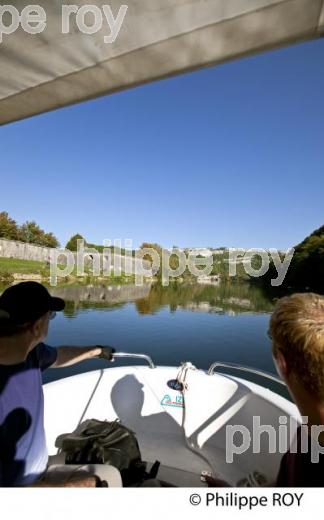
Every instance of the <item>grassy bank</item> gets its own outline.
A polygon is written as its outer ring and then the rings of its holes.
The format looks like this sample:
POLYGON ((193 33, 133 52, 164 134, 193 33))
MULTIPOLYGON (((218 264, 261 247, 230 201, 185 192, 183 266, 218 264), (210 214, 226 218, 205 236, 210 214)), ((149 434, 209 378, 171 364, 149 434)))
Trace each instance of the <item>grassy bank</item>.
POLYGON ((41 280, 49 277, 49 269, 45 262, 41 262, 28 260, 23 260, 10 258, 6 258, 0 257, 0 282, 5 283, 11 283, 16 280, 21 279, 27 278, 41 280))
MULTIPOLYGON (((16 280, 33 279, 37 281, 49 282, 50 274, 50 270, 49 265, 43 262, 0 257, 0 283, 11 283, 16 280)), ((74 269, 70 275, 63 277, 58 277, 58 282, 61 283, 95 284, 113 285, 118 284, 134 283, 135 279, 134 275, 127 276, 123 273, 118 276, 112 275, 108 277, 104 276, 96 277, 92 275, 91 269, 85 269, 85 276, 77 276, 76 269, 74 269)), ((59 269, 64 269, 64 265, 58 265, 59 269)))
POLYGON ((9 258, 4 258, 0 257, 0 273, 6 272, 9 273, 35 274, 41 273, 46 267, 46 262, 41 262, 28 260, 24 260, 9 258))

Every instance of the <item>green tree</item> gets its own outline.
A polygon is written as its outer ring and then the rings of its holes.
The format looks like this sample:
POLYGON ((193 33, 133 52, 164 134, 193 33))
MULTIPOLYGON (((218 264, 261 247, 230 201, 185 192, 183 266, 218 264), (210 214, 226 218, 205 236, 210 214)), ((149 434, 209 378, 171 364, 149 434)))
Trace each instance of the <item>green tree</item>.
POLYGON ((47 247, 56 248, 57 248, 61 245, 60 244, 56 237, 55 237, 53 233, 49 232, 51 233, 45 233, 43 237, 43 244, 41 244, 47 247))
POLYGON ((19 238, 18 233, 18 227, 16 221, 9 217, 8 213, 6 212, 0 212, 0 237, 3 238, 11 240, 16 240, 19 238))
POLYGON ((22 225, 18 230, 18 235, 20 240, 27 243, 37 244, 37 245, 49 247, 58 247, 59 243, 56 237, 51 233, 47 233, 42 229, 40 227, 35 221, 28 221, 22 225))
MULTIPOLYGON (((160 258, 160 266, 159 270, 155 274, 155 275, 159 281, 162 277, 162 257, 163 247, 156 243, 146 243, 144 242, 140 247, 140 249, 151 249, 155 250, 158 254, 160 258)), ((173 271, 174 270, 178 269, 179 265, 179 259, 176 253, 177 249, 173 249, 170 253, 169 262, 170 267, 173 271)), ((144 255, 143 259, 148 261, 152 263, 152 256, 148 253, 144 255)))
POLYGON ((69 240, 66 245, 66 249, 70 250, 71 251, 77 251, 77 240, 84 240, 84 244, 86 245, 86 241, 85 241, 84 237, 79 234, 74 234, 69 240))
POLYGON ((38 245, 42 245, 42 238, 44 234, 44 231, 37 225, 35 221, 28 221, 22 225, 19 229, 19 239, 24 242, 38 244, 38 245))
POLYGON ((295 287, 308 287, 323 293, 324 289, 324 225, 310 235, 301 243, 295 247, 295 252, 288 270, 285 282, 288 285, 295 287))
MULTIPOLYGON (((294 250, 294 254, 290 264, 285 278, 282 284, 282 288, 304 289, 308 288, 322 294, 324 293, 324 226, 322 226, 306 237, 300 244, 295 246, 294 250)), ((269 270, 262 278, 265 285, 270 287, 271 279, 277 279, 277 272, 274 263, 271 261, 269 270)), ((283 254, 280 259, 283 260, 283 254)))
MULTIPOLYGON (((153 243, 148 243, 144 242, 140 247, 140 249, 152 249, 156 251, 159 255, 161 259, 162 256, 162 248, 159 244, 153 243)), ((151 255, 147 254, 145 254, 144 257, 144 259, 149 261, 152 262, 152 258, 151 255)))

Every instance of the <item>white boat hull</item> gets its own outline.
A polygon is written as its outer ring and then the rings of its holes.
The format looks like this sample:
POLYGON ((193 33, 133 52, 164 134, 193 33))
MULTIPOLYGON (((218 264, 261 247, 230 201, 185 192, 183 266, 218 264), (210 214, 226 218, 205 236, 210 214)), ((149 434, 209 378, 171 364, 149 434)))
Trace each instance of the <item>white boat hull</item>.
MULTIPOLYGON (((269 453, 269 434, 263 433, 260 437, 260 453, 253 453, 253 417, 260 416, 260 425, 268 425, 277 431, 279 426, 279 417, 291 418, 291 436, 295 432, 299 417, 297 409, 292 403, 273 392, 246 380, 221 374, 207 375, 203 370, 190 370, 187 374, 187 389, 184 394, 169 387, 166 382, 178 378, 179 368, 172 367, 157 367, 127 366, 89 372, 44 385, 45 403, 45 425, 49 454, 56 455, 55 439, 62 433, 72 432, 82 421, 93 418, 112 421, 117 418, 136 433, 143 459, 152 463, 158 459, 161 463, 159 477, 175 485, 188 486, 203 485, 200 478, 202 470, 208 471, 234 485, 241 479, 255 471, 262 473, 271 483, 276 477, 282 455, 276 445, 274 453, 269 453), (251 443, 244 453, 233 456, 233 463, 228 462, 230 434, 227 428, 230 425, 242 425, 251 436, 251 443)), ((233 439, 238 447, 242 442, 242 435, 233 439)))

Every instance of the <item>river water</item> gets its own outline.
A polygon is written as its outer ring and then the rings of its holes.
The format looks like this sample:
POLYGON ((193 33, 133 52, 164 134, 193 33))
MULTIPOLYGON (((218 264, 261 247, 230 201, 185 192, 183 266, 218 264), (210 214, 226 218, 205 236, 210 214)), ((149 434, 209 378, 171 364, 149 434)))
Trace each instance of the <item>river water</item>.
MULTIPOLYGON (((149 354, 156 364, 177 366, 183 361, 190 361, 199 368, 206 369, 216 360, 239 363, 274 372, 267 330, 273 303, 258 286, 246 284, 195 285, 185 285, 177 283, 165 288, 155 284, 142 287, 129 286, 95 287, 60 287, 51 289, 52 294, 63 297, 66 302, 66 309, 51 322, 47 343, 55 346, 62 345, 83 345, 106 344, 114 346, 118 351, 149 354)), ((63 369, 48 370, 44 374, 44 381, 48 382, 74 374, 108 366, 102 360, 91 360, 63 369)), ((127 361, 117 361, 114 367, 127 361)))

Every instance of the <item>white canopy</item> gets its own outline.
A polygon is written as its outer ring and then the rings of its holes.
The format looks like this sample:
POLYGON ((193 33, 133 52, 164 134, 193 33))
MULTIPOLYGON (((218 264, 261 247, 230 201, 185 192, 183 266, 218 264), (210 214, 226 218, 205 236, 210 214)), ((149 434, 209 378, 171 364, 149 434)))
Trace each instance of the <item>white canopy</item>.
MULTIPOLYGON (((324 0, 123 0, 128 6, 119 34, 113 43, 105 43, 103 38, 111 33, 105 16, 101 31, 91 35, 83 34, 78 27, 75 14, 70 16, 70 32, 62 35, 62 4, 73 4, 67 0, 42 0, 41 5, 46 13, 46 26, 43 32, 34 35, 28 34, 21 27, 11 34, 3 34, 3 40, 0 44, 0 67, 1 73, 0 96, 0 125, 9 122, 168 76, 233 59, 242 56, 318 37, 324 32, 324 0)), ((78 6, 92 5, 101 9, 105 0, 78 0, 78 6)), ((123 1, 118 0, 108 0, 115 19, 123 1)), ((12 0, 12 4, 19 12, 30 3, 26 0, 12 0)), ((85 17, 85 23, 91 28, 95 19, 93 14, 85 17)), ((3 19, 10 26, 11 18, 4 14, 3 19)))

